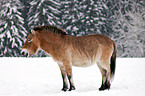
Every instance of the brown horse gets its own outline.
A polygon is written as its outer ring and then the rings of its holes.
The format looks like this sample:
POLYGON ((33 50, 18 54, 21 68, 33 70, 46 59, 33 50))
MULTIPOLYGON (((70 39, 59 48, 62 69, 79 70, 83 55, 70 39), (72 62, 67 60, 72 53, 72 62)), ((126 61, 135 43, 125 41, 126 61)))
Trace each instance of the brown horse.
POLYGON ((72 65, 80 67, 85 67, 95 64, 93 63, 97 63, 102 75, 102 84, 100 88, 98 89, 101 90, 110 89, 111 81, 114 76, 115 71, 116 53, 117 52, 115 43, 111 39, 106 36, 98 34, 94 35, 82 36, 73 36, 67 35, 65 31, 61 29, 54 26, 41 26, 31 29, 31 30, 30 34, 29 34, 25 43, 22 49, 22 55, 27 56, 29 56, 35 54, 39 48, 43 49, 46 52, 57 62, 61 71, 63 82, 63 86, 62 90, 67 92, 68 86, 67 78, 68 78, 70 85, 69 91, 74 90, 75 90, 75 87, 73 82, 72 71, 72 65))

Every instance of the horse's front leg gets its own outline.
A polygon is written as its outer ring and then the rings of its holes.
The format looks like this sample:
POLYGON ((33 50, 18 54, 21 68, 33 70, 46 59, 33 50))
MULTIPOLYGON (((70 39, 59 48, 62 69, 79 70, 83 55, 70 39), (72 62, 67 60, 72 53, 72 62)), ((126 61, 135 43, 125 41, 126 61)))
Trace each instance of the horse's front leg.
POLYGON ((65 69, 63 65, 64 64, 58 64, 60 69, 63 81, 63 86, 62 91, 67 91, 68 87, 67 79, 67 75, 65 71, 65 69))
POLYGON ((70 63, 68 62, 63 62, 63 64, 65 68, 65 70, 67 74, 68 79, 70 84, 70 88, 69 91, 74 90, 75 90, 75 87, 73 81, 72 71, 72 67, 70 63))

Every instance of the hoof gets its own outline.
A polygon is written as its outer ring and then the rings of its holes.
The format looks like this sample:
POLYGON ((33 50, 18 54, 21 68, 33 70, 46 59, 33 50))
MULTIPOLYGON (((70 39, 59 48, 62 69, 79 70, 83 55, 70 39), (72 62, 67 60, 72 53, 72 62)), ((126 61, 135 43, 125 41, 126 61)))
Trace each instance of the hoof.
POLYGON ((69 88, 62 88, 62 91, 66 92, 68 89, 69 88))
POLYGON ((101 87, 100 86, 99 91, 103 91, 107 89, 108 89, 109 91, 110 87, 101 87))
POLYGON ((69 90, 70 91, 75 90, 76 89, 73 85, 69 90))
POLYGON ((99 91, 103 91, 107 89, 109 90, 110 88, 110 84, 108 83, 106 83, 102 85, 99 89, 99 91))

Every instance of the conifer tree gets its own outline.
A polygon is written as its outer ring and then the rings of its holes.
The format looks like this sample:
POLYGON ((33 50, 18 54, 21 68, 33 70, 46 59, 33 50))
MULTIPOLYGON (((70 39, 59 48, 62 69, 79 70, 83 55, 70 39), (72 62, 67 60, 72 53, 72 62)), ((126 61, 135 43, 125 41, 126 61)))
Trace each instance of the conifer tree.
POLYGON ((59 9, 60 3, 59 4, 58 0, 34 0, 29 2, 30 6, 29 12, 28 15, 28 22, 29 22, 28 24, 29 28, 33 28, 34 26, 49 25, 56 25, 56 26, 61 24, 60 20, 59 19, 59 15, 60 17, 59 13, 60 13, 59 9))
POLYGON ((124 1, 120 1, 113 7, 115 8, 114 13, 111 18, 114 23, 111 24, 114 31, 113 37, 116 42, 118 46, 118 56, 125 57, 140 57, 145 56, 144 49, 144 44, 145 40, 143 39, 145 36, 145 18, 144 20, 145 14, 145 2, 142 1, 144 0, 137 1, 139 0, 126 0, 124 1))
POLYGON ((21 10, 23 6, 19 0, 4 0, 0 2, 0 14, 1 12, 0 17, 0 43, 1 41, 0 46, 0 56, 18 56, 20 55, 20 51, 23 43, 24 41, 23 42, 25 35, 26 37, 26 31, 24 27, 23 26, 24 21, 22 20, 24 20, 21 15, 20 8, 21 10))
POLYGON ((103 25, 104 27, 106 19, 106 15, 104 14, 104 10, 107 10, 107 7, 104 2, 106 1, 85 0, 61 0, 63 1, 62 4, 61 9, 63 10, 61 10, 63 14, 62 15, 62 26, 64 30, 65 28, 67 32, 72 35, 83 35, 92 34, 101 33, 102 30, 100 30, 103 25))

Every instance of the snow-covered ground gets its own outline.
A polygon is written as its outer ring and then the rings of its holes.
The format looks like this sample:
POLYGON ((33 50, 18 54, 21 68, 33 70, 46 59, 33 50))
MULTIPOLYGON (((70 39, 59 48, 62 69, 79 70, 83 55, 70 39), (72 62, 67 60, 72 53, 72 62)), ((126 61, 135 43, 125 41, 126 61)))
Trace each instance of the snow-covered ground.
POLYGON ((46 58, 0 58, 0 96, 145 96, 145 58, 117 58, 116 73, 115 77, 110 90, 103 91, 99 91, 98 89, 101 85, 101 74, 96 64, 92 66, 85 68, 77 67, 73 67, 73 72, 74 82, 76 87, 76 91, 67 92, 63 92, 61 91, 62 85, 62 80, 59 68, 58 67, 57 63, 52 60, 52 58, 48 57, 46 58))

